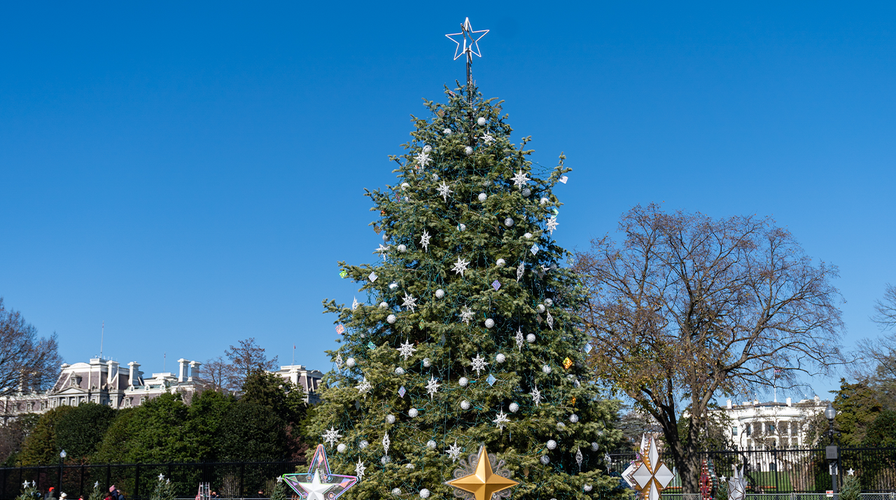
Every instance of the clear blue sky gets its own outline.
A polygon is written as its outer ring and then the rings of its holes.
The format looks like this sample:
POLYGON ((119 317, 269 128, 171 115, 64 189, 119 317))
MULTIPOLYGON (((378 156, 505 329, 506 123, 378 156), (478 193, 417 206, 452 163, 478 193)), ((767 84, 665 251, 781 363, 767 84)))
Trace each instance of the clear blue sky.
MULTIPOLYGON (((165 352, 169 372, 180 357, 202 361, 221 354, 239 339, 252 337, 287 365, 297 344, 296 362, 327 371, 331 366, 323 351, 336 345, 333 318, 321 314, 324 297, 351 303, 357 286, 338 278, 336 261, 369 262, 380 239, 367 224, 374 219, 362 189, 381 187, 395 179, 387 155, 400 153, 411 129, 409 113, 424 114, 421 98, 442 99, 442 86, 464 78, 463 62, 452 60, 455 45, 444 37, 469 16, 475 29, 489 29, 473 71, 484 95, 503 98, 517 137, 532 135, 536 161, 551 167, 562 150, 574 172, 557 193, 564 205, 556 238, 569 249, 585 249, 590 239, 614 230, 620 214, 639 203, 663 202, 668 209, 698 210, 715 217, 749 214, 769 215, 791 230, 810 256, 840 266, 847 345, 879 331, 868 319, 887 282, 896 282, 896 208, 896 3, 749 3, 515 2, 465 7, 442 2, 51 2, 6 2, 0 5, 0 218, 0 295, 44 334, 58 333, 63 357, 73 363, 99 354, 101 322, 106 321, 104 354, 122 362, 139 361, 147 372, 161 372, 165 352)), ((823 396, 837 382, 817 379, 814 388, 823 396)))

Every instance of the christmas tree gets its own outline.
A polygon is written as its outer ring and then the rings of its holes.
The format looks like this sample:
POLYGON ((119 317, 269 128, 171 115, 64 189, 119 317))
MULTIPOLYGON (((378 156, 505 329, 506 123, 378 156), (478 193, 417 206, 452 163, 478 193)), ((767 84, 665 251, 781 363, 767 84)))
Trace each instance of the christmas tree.
POLYGON ((861 494, 861 486, 857 476, 854 475, 852 470, 850 470, 843 480, 842 488, 839 496, 841 500, 860 500, 861 494))
POLYGON ((447 103, 424 102, 430 116, 413 119, 414 131, 403 155, 394 156, 396 185, 368 192, 378 216, 371 226, 383 239, 373 263, 355 266, 340 262, 343 276, 359 282, 366 299, 348 306, 325 300, 325 309, 338 315, 336 330, 343 334, 341 347, 329 352, 337 369, 327 375, 309 432, 325 443, 333 473, 360 475, 360 482, 345 493, 347 498, 418 497, 450 498, 455 490, 444 483, 455 478, 455 469, 470 470, 482 445, 495 455, 491 465, 520 484, 495 495, 534 499, 607 497, 619 493, 618 480, 607 476, 603 451, 620 437, 608 426, 617 411, 614 403, 602 401, 585 362, 587 340, 576 312, 584 300, 575 278, 564 265, 568 255, 553 239, 561 204, 552 192, 570 173, 562 155, 556 168, 542 168, 528 160, 527 137, 519 147, 510 142, 511 129, 501 111, 501 102, 484 99, 469 79, 466 86, 446 91, 447 103))

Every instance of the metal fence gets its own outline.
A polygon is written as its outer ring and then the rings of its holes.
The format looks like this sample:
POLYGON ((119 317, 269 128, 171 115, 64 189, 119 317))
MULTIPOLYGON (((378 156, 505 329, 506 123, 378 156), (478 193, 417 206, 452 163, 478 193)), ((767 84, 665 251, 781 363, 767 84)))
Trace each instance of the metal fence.
POLYGON ((175 497, 195 498, 199 482, 208 482, 222 498, 232 498, 267 497, 272 490, 274 478, 285 473, 296 472, 298 467, 306 465, 305 459, 299 461, 262 462, 190 463, 138 464, 94 464, 0 468, 0 500, 12 500, 21 493, 24 481, 35 481, 38 491, 45 492, 51 487, 56 488, 56 497, 61 492, 66 492, 70 500, 76 500, 81 494, 86 499, 96 484, 105 492, 113 484, 130 500, 141 500, 149 498, 159 481, 160 474, 173 483, 175 497))

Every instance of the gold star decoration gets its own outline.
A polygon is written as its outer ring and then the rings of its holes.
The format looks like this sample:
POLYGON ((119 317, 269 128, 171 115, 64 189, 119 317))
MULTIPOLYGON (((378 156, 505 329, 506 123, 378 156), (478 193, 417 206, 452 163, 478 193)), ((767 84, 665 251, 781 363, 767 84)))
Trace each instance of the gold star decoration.
POLYGON ((491 500, 493 494, 512 487, 519 483, 508 478, 495 474, 492 469, 485 446, 481 446, 477 463, 475 467, 475 471, 472 474, 444 483, 472 494, 476 500, 491 500))

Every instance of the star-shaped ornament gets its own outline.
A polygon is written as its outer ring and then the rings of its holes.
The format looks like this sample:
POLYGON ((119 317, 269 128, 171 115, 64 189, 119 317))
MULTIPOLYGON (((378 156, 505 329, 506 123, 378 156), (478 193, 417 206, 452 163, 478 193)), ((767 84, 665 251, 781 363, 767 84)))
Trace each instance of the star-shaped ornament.
POLYGON ((331 425, 331 428, 327 430, 321 435, 324 441, 332 446, 334 444, 342 437, 338 431, 333 427, 331 425))
POLYGON ((469 265, 469 261, 467 261, 459 257, 457 261, 452 268, 455 273, 460 275, 463 277, 468 265, 469 265))
POLYGON ((491 500, 494 494, 520 484, 513 480, 494 473, 485 446, 482 446, 478 455, 478 461, 472 474, 444 483, 461 490, 471 493, 474 500, 491 500))
POLYGON ((449 447, 445 452, 452 460, 453 463, 458 459, 461 452, 461 447, 457 443, 455 439, 454 444, 449 447))
POLYGON ((473 30, 468 17, 464 21, 461 25, 463 31, 459 33, 446 34, 445 36, 457 44, 454 60, 456 60, 466 53, 470 59, 473 54, 481 58, 481 53, 478 45, 478 41, 487 34, 490 30, 473 30), (452 37, 462 37, 462 41, 458 40, 452 37))
POLYGON ((432 400, 436 392, 437 394, 440 385, 432 375, 430 381, 427 382, 426 387, 427 392, 430 396, 432 400))
POLYGON ((479 376, 481 371, 483 371, 488 364, 485 360, 485 358, 482 358, 479 354, 471 360, 471 366, 473 370, 477 372, 477 376, 479 376))
POLYGON ((420 243, 423 247, 425 251, 428 250, 428 247, 431 237, 428 232, 424 229, 423 233, 420 240, 420 243))
POLYGON ((447 202, 447 198, 452 194, 450 187, 446 182, 441 182, 437 189, 440 196, 442 196, 444 201, 447 202))
POLYGON ((530 397, 531 396, 536 407, 538 407, 541 401, 541 394, 537 387, 538 386, 535 386, 530 393, 530 397))
POLYGON ((323 445, 318 445, 312 459, 307 473, 300 473, 284 474, 282 477, 290 487, 302 500, 334 500, 358 482, 358 478, 354 476, 332 474, 330 471, 325 449, 323 445))
POLYGON ((354 388, 359 390, 359 394, 366 396, 368 392, 372 389, 371 383, 363 376, 362 382, 354 388))
POLYGON ((530 180, 522 170, 520 169, 512 178, 514 185, 518 187, 521 190, 530 180))
POLYGON ((557 220, 556 216, 553 216, 549 218, 547 222, 546 227, 549 233, 552 234, 559 224, 557 220))
POLYGON ((509 420, 503 410, 500 410, 496 417, 493 421, 496 425, 496 427, 502 430, 505 428, 505 424, 509 423, 509 420))
POLYGON ((468 307, 463 307, 461 311, 461 321, 465 322, 468 326, 474 314, 472 310, 468 307))
POLYGON ((495 139, 491 134, 485 133, 481 138, 485 144, 490 144, 496 141, 495 140, 495 139))
POLYGON ((416 349, 406 340, 400 347, 396 349, 399 353, 399 355, 403 357, 405 361, 415 353, 416 349))
POLYGON ((417 299, 410 295, 406 293, 404 294, 402 306, 411 311, 415 311, 416 303, 417 299))
POLYGON ((430 157, 429 159, 429 154, 425 152, 420 152, 416 157, 416 162, 419 168, 425 168, 427 164, 431 162, 430 157))
POLYGON ((623 472, 622 476, 630 485, 639 489, 644 500, 659 500, 662 490, 666 488, 674 477, 672 472, 659 458, 659 454, 653 437, 649 437, 645 434, 642 439, 640 459, 634 462, 623 472))

